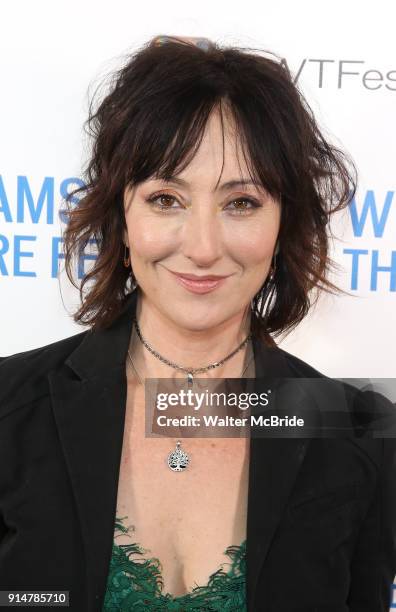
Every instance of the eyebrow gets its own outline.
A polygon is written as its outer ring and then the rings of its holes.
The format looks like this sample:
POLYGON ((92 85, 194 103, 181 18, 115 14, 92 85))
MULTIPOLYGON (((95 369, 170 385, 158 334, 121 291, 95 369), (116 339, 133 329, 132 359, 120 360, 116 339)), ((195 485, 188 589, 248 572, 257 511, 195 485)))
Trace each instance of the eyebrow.
MULTIPOLYGON (((262 189, 265 189, 262 183, 249 179, 237 179, 233 180, 222 183, 219 187, 220 190, 224 191, 228 189, 231 189, 242 186, 253 185, 258 187, 262 189)), ((162 180, 169 183, 173 182, 174 183, 184 187, 188 187, 188 182, 183 179, 179 178, 175 176, 173 176, 166 179, 161 179, 156 176, 157 180, 162 180)))

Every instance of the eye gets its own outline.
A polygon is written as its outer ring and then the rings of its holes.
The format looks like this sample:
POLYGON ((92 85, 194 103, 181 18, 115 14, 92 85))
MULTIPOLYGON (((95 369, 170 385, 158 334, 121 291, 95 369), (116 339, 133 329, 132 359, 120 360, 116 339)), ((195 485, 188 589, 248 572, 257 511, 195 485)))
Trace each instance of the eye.
MULTIPOLYGON (((231 205, 231 210, 230 214, 234 216, 250 214, 253 209, 261 207, 261 205, 257 200, 250 198, 242 197, 230 201, 225 208, 228 209, 231 205)), ((150 203, 153 207, 162 212, 166 212, 171 210, 175 210, 179 207, 174 207, 172 204, 178 200, 170 194, 163 192, 153 194, 153 195, 146 199, 146 202, 150 203)))
POLYGON ((238 198, 231 201, 228 205, 233 205, 238 204, 233 209, 231 213, 233 215, 239 215, 250 214, 250 210, 261 207, 261 204, 257 201, 253 199, 244 197, 242 198, 238 198))
POLYGON ((174 208, 171 204, 176 201, 175 197, 167 193, 158 193, 153 195, 146 199, 147 202, 151 204, 161 212, 165 212, 174 208))

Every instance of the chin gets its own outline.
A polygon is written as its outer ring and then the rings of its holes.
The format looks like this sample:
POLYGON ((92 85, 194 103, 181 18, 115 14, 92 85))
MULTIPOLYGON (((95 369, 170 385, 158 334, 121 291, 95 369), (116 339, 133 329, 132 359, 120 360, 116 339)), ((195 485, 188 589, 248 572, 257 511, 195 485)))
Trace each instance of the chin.
POLYGON ((167 316, 181 328, 191 331, 203 331, 217 326, 221 324, 228 318, 223 311, 218 317, 213 312, 206 313, 200 312, 199 308, 195 309, 195 313, 192 308, 186 309, 180 309, 174 308, 167 316))

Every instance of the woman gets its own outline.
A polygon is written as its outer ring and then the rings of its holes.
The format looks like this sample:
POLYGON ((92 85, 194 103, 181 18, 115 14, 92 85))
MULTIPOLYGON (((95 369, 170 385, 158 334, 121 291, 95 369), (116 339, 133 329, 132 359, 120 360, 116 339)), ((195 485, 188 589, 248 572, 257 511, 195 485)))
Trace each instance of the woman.
MULTIPOLYGON (((2 359, 0 409, 0 584, 1 590, 68 591, 71 610, 239 610, 274 612, 378 612, 388 610, 396 564, 395 452, 393 440, 367 436, 339 438, 219 436, 164 434, 145 413, 145 379, 192 388, 221 379, 253 379, 255 390, 267 388, 268 378, 326 379, 319 371, 277 346, 274 337, 295 327, 310 310, 312 289, 336 290, 326 277, 330 266, 327 229, 330 215, 349 204, 356 185, 345 156, 324 139, 306 102, 277 58, 202 41, 159 37, 135 53, 117 74, 108 93, 88 119, 94 141, 84 188, 77 189, 79 204, 68 209, 68 225, 64 233, 66 270, 74 283, 72 263, 92 238, 98 248, 96 262, 80 283, 81 306, 73 318, 90 329, 48 345, 2 359)), ((367 406, 368 391, 348 404, 358 417, 367 406)), ((381 409, 392 415, 393 405, 382 396, 381 409)), ((351 387, 345 384, 345 397, 352 398, 351 387)))

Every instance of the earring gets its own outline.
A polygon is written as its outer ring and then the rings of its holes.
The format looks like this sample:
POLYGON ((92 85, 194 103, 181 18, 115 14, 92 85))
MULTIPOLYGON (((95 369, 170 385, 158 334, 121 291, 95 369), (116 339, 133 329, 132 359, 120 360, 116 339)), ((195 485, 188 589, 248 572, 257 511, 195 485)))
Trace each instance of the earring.
POLYGON ((272 282, 275 274, 275 268, 272 264, 271 266, 268 277, 267 278, 267 282, 272 282))
POLYGON ((272 260, 272 261, 268 277, 267 278, 267 282, 272 282, 274 278, 276 270, 276 258, 280 250, 279 241, 277 241, 276 246, 272 260))
POLYGON ((124 257, 123 262, 125 267, 128 268, 130 265, 130 259, 129 255, 127 258, 127 252, 126 254, 127 247, 128 246, 124 245, 124 257))
POLYGON ((276 254, 273 258, 270 269, 269 274, 267 278, 267 282, 272 282, 274 278, 276 270, 276 254))

